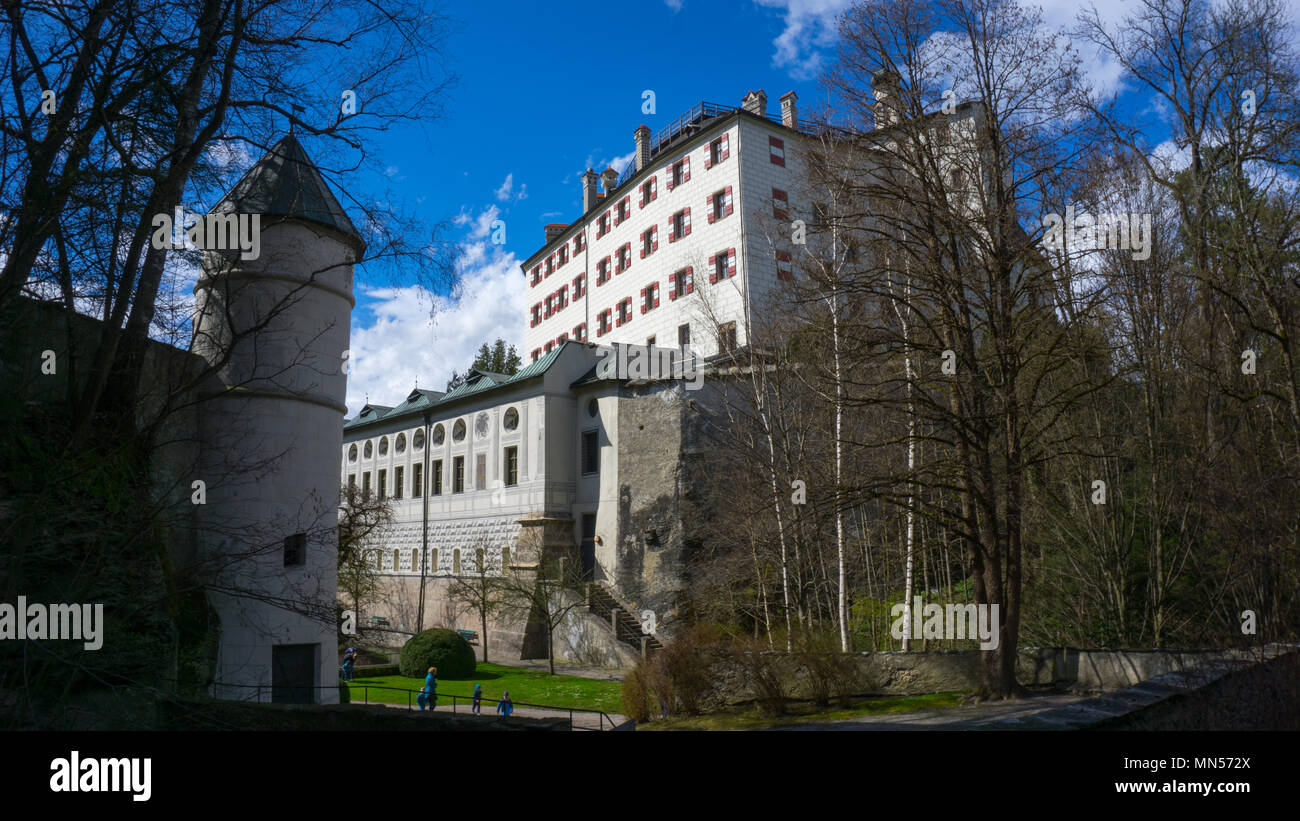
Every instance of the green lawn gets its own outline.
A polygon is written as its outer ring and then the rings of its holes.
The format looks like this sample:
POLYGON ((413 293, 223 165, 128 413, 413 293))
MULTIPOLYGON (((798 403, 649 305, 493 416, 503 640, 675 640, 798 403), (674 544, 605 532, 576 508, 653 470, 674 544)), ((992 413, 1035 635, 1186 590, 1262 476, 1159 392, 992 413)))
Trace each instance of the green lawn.
MULTIPOLYGON (((451 708, 451 695, 471 697, 476 683, 483 686, 483 713, 493 712, 502 691, 508 690, 514 704, 528 703, 559 707, 595 709, 613 713, 621 710, 621 682, 562 675, 552 676, 543 671, 515 668, 480 662, 474 674, 466 679, 438 678, 439 710, 451 708)), ((353 704, 364 701, 408 704, 408 690, 417 691, 423 686, 423 679, 397 675, 371 678, 358 677, 350 684, 350 697, 353 704)), ((457 711, 468 708, 468 702, 457 699, 457 711)), ((416 697, 413 692, 409 697, 413 705, 416 697)))
POLYGON ((868 715, 897 714, 949 708, 959 705, 964 694, 959 691, 918 696, 869 699, 857 702, 847 707, 832 707, 818 711, 812 705, 792 704, 789 708, 791 714, 777 717, 767 715, 752 706, 698 716, 661 719, 637 724, 637 730, 757 730, 802 724, 844 720, 868 715))

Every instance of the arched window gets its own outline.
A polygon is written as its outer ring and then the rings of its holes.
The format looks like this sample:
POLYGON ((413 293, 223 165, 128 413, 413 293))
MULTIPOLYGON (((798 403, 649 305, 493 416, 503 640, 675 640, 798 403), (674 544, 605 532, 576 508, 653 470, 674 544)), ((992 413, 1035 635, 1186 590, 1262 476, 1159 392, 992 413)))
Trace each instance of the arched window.
POLYGON ((519 412, 514 408, 509 408, 504 415, 503 423, 504 429, 508 431, 513 431, 517 429, 519 421, 519 412))
POLYGON ((458 577, 461 573, 461 552, 459 548, 455 548, 453 554, 453 563, 452 574, 458 577))
POLYGON ((433 428, 432 435, 432 441, 435 446, 439 446, 443 444, 445 440, 445 432, 443 424, 438 424, 433 428))
POLYGON ((383 456, 387 455, 388 451, 388 439, 386 436, 379 439, 379 455, 383 456))
POLYGON ((466 433, 466 425, 464 419, 461 420, 457 420, 453 428, 453 442, 460 442, 464 440, 466 433))
POLYGON ((485 554, 483 548, 476 548, 476 559, 475 572, 481 574, 484 572, 484 564, 485 554))
POLYGON ((419 560, 419 549, 417 548, 412 550, 412 558, 411 569, 414 571, 418 571, 420 569, 419 560))
POLYGON ((436 574, 439 570, 438 561, 438 552, 437 548, 430 548, 428 556, 429 566, 429 572, 436 574))
POLYGON ((396 438, 395 443, 396 454, 401 454, 405 452, 407 443, 405 433, 399 433, 396 438))
POLYGON ((422 450, 425 440, 425 434, 423 429, 417 429, 414 433, 412 439, 412 445, 414 450, 422 450))
POLYGON ((502 571, 504 572, 508 567, 510 563, 510 548, 507 546, 502 546, 501 557, 502 571))
POLYGON ((393 555, 393 570, 398 572, 400 565, 400 551, 394 548, 393 555))
POLYGON ((364 446, 364 457, 368 459, 372 458, 373 452, 373 445, 372 441, 367 440, 364 446))
POLYGON ((350 462, 356 462, 358 454, 358 450, 355 443, 350 446, 348 453, 348 458, 350 462))

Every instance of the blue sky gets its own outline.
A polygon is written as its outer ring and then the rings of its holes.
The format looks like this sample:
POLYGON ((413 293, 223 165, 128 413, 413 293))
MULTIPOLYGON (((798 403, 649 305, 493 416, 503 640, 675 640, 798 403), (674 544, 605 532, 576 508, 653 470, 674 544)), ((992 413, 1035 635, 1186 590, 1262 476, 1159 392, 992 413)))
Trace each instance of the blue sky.
POLYGON ((843 3, 811 4, 804 10, 747 2, 681 2, 539 4, 532 2, 457 4, 448 10, 459 22, 446 44, 448 68, 460 77, 446 96, 444 116, 430 126, 397 127, 379 138, 377 158, 388 166, 388 186, 406 198, 425 220, 455 219, 454 238, 466 244, 463 294, 431 296, 393 285, 381 270, 359 270, 348 403, 352 414, 367 400, 394 405, 418 382, 421 387, 443 388, 452 368, 464 369, 480 344, 500 336, 517 345, 523 337, 525 298, 519 263, 542 245, 544 223, 573 221, 580 213, 579 176, 585 168, 621 167, 631 159, 634 129, 643 122, 655 131, 701 100, 738 105, 747 90, 762 88, 768 93, 770 112, 779 112, 779 95, 796 90, 805 109, 818 98, 815 73, 832 31, 833 12, 843 3), (490 245, 487 232, 494 218, 506 222, 506 245, 490 245), (655 113, 641 111, 646 89, 655 92, 655 113), (438 304, 430 322, 429 298, 438 304))
MULTIPOLYGON (((747 90, 763 88, 769 97, 769 112, 779 113, 779 96, 794 89, 804 117, 820 100, 816 73, 834 58, 836 16, 850 4, 845 0, 646 0, 634 3, 578 2, 540 4, 523 0, 450 4, 457 26, 445 43, 447 67, 460 77, 445 97, 443 117, 430 125, 398 127, 378 137, 376 158, 387 170, 383 196, 394 192, 426 222, 454 219, 454 239, 463 243, 462 292, 430 295, 411 285, 395 284, 387 271, 365 267, 358 271, 347 404, 351 416, 367 401, 395 405, 416 385, 441 390, 453 369, 464 369, 481 343, 501 337, 521 347, 527 293, 519 264, 542 245, 544 223, 573 221, 580 212, 579 174, 586 168, 621 167, 632 158, 633 130, 643 122, 655 132, 700 100, 737 105, 747 90), (489 243, 489 227, 496 218, 506 222, 506 244, 489 243), (642 114, 643 91, 655 92, 656 112, 642 114)), ((1120 72, 1089 48, 1080 50, 1094 81, 1104 88, 1118 88, 1120 72)), ((1074 0, 1045 0, 1043 21, 1052 28, 1068 25, 1085 4, 1074 0)), ((1096 0, 1101 19, 1116 23, 1132 6, 1124 0, 1096 0)), ((350 190, 358 198, 382 196, 376 191, 350 190)), ((1151 114, 1147 97, 1129 103, 1151 114)))

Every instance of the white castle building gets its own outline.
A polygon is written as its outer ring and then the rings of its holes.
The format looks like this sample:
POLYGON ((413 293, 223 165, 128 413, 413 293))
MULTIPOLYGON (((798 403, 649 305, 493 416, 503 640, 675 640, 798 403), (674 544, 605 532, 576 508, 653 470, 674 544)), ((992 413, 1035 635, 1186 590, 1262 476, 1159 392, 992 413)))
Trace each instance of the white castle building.
MULTIPOLYGON (((341 479, 393 499, 396 522, 377 551, 378 566, 389 582, 375 613, 404 633, 437 625, 476 629, 476 621, 447 603, 445 581, 469 569, 482 550, 489 568, 509 566, 523 527, 543 523, 548 546, 571 549, 592 581, 596 619, 574 618, 561 654, 590 662, 627 661, 619 641, 635 646, 635 624, 621 628, 602 616, 609 610, 656 613, 659 625, 673 623, 691 546, 707 540, 707 512, 691 508, 691 485, 708 474, 708 460, 694 431, 710 390, 689 391, 683 379, 644 379, 602 364, 605 346, 648 346, 686 351, 707 372, 747 343, 756 313, 780 304, 781 290, 796 277, 789 242, 792 218, 813 218, 805 156, 818 140, 819 127, 799 120, 795 93, 782 95, 779 116, 769 115, 762 90, 747 93, 738 107, 700 102, 655 135, 644 124, 634 130, 634 162, 620 175, 612 169, 582 174, 583 213, 573 223, 546 225, 544 244, 522 264, 529 301, 524 331, 526 367, 512 377, 471 371, 464 385, 446 394, 416 389, 399 406, 368 405, 344 426, 341 479), (419 586, 433 576, 423 624, 417 624, 419 586)), ((877 138, 889 140, 891 83, 878 88, 877 138)), ((495 646, 528 653, 521 626, 500 625, 495 646)), ((970 118, 974 110, 966 103, 948 120, 970 118)))

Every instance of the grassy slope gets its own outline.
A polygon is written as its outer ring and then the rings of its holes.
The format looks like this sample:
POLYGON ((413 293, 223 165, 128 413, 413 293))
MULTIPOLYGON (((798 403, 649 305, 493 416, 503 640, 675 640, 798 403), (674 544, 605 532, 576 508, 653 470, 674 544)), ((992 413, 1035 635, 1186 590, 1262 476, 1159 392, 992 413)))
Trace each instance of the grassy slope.
MULTIPOLYGON (((471 697, 476 683, 483 685, 484 712, 495 710, 495 702, 503 690, 508 690, 515 704, 524 702, 549 706, 594 709, 610 713, 621 711, 620 682, 563 675, 551 676, 543 671, 515 668, 480 662, 474 674, 466 679, 438 678, 439 709, 450 708, 451 700, 446 696, 471 697)), ((405 705, 409 698, 405 690, 418 691, 423 685, 423 678, 412 678, 399 675, 373 678, 356 678, 350 689, 352 702, 359 703, 366 697, 364 690, 368 690, 368 700, 405 705)), ((458 711, 469 702, 458 700, 458 711)), ((415 695, 411 693, 410 698, 414 705, 415 695)))

